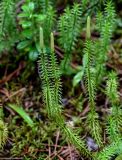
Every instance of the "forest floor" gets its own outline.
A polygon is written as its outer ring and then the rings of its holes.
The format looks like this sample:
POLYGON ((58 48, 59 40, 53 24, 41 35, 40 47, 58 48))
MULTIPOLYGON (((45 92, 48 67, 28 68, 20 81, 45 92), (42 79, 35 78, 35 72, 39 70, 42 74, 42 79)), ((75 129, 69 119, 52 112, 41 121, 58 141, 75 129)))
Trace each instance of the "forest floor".
MULTIPOLYGON (((39 79, 38 72, 37 62, 29 63, 22 59, 16 60, 17 52, 15 47, 15 53, 9 55, 6 53, 3 54, 0 59, 0 96, 4 110, 5 115, 4 116, 5 121, 8 127, 8 133, 9 133, 7 142, 3 150, 0 151, 0 159, 24 159, 37 159, 37 157, 43 160, 49 160, 47 159, 56 160, 83 160, 82 156, 79 154, 71 144, 67 143, 61 132, 48 118, 45 107, 42 100, 41 80, 39 79), (9 103, 13 104, 17 104, 18 106, 23 107, 26 112, 31 117, 35 124, 35 128, 33 131, 21 117, 8 106, 9 103)), ((63 86, 63 93, 62 97, 63 109, 63 115, 65 116, 67 124, 77 129, 83 139, 85 138, 89 147, 96 150, 96 145, 93 140, 89 137, 89 133, 87 132, 84 133, 84 127, 88 128, 84 125, 84 121, 89 110, 88 102, 88 98, 83 98, 86 92, 83 82, 75 88, 72 87, 72 76, 62 76, 61 78, 63 86)), ((114 34, 111 45, 110 50, 108 54, 108 60, 106 64, 107 69, 109 70, 113 69, 117 71, 119 82, 119 94, 122 101, 122 28, 122 23, 117 29, 114 34)), ((109 111, 108 99, 100 92, 98 90, 96 98, 97 110, 100 116, 100 119, 103 120, 104 114, 109 111)), ((101 87, 105 89, 105 84, 103 80, 101 87)), ((77 65, 74 59, 72 63, 73 66, 77 65)), ((56 56, 60 59, 59 55, 56 56)))

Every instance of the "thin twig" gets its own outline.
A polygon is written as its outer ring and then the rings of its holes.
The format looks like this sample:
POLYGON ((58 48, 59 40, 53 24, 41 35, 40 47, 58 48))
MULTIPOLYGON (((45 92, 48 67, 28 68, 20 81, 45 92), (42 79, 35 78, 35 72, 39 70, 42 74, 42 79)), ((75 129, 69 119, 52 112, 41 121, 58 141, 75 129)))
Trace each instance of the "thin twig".
POLYGON ((54 151, 56 153, 57 146, 59 138, 60 132, 61 131, 57 131, 56 140, 54 151))

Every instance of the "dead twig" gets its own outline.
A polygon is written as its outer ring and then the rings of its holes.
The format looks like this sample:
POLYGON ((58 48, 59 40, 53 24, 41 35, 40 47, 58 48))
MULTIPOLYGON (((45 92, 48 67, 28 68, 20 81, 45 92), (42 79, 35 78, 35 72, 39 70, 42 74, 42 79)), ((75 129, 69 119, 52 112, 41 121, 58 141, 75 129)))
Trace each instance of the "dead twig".
POLYGON ((56 140, 54 151, 56 153, 57 146, 60 134, 60 131, 57 131, 56 140))
POLYGON ((14 76, 18 76, 21 70, 25 67, 25 63, 21 62, 20 61, 19 67, 13 72, 6 76, 5 75, 1 81, 0 79, 0 83, 1 85, 11 80, 14 76))

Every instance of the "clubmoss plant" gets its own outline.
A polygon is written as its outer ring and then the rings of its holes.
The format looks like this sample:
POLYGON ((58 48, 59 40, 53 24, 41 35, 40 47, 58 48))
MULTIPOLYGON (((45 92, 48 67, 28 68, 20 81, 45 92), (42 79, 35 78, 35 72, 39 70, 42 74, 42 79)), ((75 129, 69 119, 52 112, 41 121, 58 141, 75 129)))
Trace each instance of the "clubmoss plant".
POLYGON ((121 135, 119 130, 121 126, 122 122, 122 111, 120 105, 120 101, 118 93, 118 83, 117 76, 115 72, 111 72, 109 75, 107 83, 106 92, 107 95, 109 99, 111 104, 111 108, 110 115, 108 117, 108 129, 107 129, 109 137, 109 140, 113 142, 113 141, 115 142, 119 140, 120 140, 121 135))
MULTIPOLYGON (((97 15, 96 22, 97 26, 95 28, 99 35, 98 39, 92 40, 90 16, 87 17, 86 38, 83 56, 83 64, 81 68, 83 69, 79 76, 81 82, 81 76, 84 75, 86 86, 86 95, 82 94, 88 98, 89 111, 86 117, 87 128, 82 128, 94 139, 98 146, 98 150, 94 153, 88 150, 86 143, 74 129, 68 126, 62 111, 63 110, 62 103, 62 89, 61 74, 69 72, 70 68, 70 63, 72 59, 72 53, 78 48, 81 53, 82 46, 81 41, 79 44, 79 39, 81 39, 81 29, 87 14, 92 12, 92 5, 96 4, 96 10, 93 5, 93 12, 97 11, 97 6, 105 1, 104 0, 98 1, 90 0, 84 0, 73 4, 71 8, 70 4, 65 10, 64 8, 64 12, 61 16, 60 13, 55 11, 55 7, 56 1, 46 0, 34 0, 32 3, 31 0, 26 1, 22 4, 18 18, 18 24, 21 29, 20 36, 14 39, 14 35, 13 30, 16 28, 14 11, 16 2, 12 0, 0 0, 0 51, 6 47, 7 42, 12 44, 17 41, 17 48, 24 51, 23 53, 29 53, 30 57, 34 60, 39 57, 38 65, 43 97, 43 101, 52 127, 54 123, 54 127, 51 132, 51 137, 55 129, 59 127, 66 140, 76 147, 82 155, 89 160, 91 159, 96 160, 109 160, 114 156, 122 153, 122 148, 121 150, 122 142, 121 130, 122 124, 122 113, 121 104, 118 92, 118 82, 116 73, 112 72, 107 76, 106 68, 107 54, 113 31, 115 27, 115 16, 116 18, 115 10, 111 1, 107 0, 104 12, 99 12, 97 15), (98 112, 96 110, 97 106, 96 99, 97 92, 104 76, 108 77, 106 88, 104 91, 109 101, 110 113, 106 115, 105 120, 101 123, 105 124, 100 126, 101 122, 98 112), (54 36, 52 32, 54 29, 56 32, 58 49, 61 50, 64 57, 61 63, 61 67, 59 67, 55 53, 54 36), (106 140, 104 144, 102 137, 103 136, 102 127, 104 127, 106 134, 106 140), (88 5, 90 8, 90 12, 86 12, 88 5), (12 42, 8 41, 11 37, 12 42), (36 53, 36 56, 31 56, 36 53)), ((35 153, 34 148, 41 148, 40 137, 43 133, 42 139, 47 142, 48 135, 45 136, 47 129, 42 132, 38 130, 39 124, 36 125, 36 134, 30 129, 29 133, 27 132, 28 128, 24 124, 22 128, 24 131, 17 129, 14 137, 16 142, 14 143, 12 153, 16 155, 22 152, 24 147, 28 144, 31 146, 27 147, 32 151, 32 155, 35 153), (24 141, 22 136, 26 132, 24 141), (37 144, 36 138, 38 138, 38 142, 37 144), (15 150, 18 146, 19 150, 15 150)), ((0 148, 2 148, 6 141, 8 136, 7 126, 4 122, 2 103, 0 106, 0 148)), ((24 111, 12 104, 11 107, 20 114, 23 119, 33 128, 34 125, 32 120, 27 115, 24 111)), ((42 127, 43 121, 40 127, 42 127)), ((81 119, 80 115, 78 118, 81 119)))
POLYGON ((85 44, 85 48, 84 52, 86 56, 86 85, 88 93, 89 102, 90 112, 89 112, 87 121, 89 128, 91 134, 96 141, 99 146, 103 145, 102 144, 101 131, 100 123, 99 125, 98 119, 98 115, 95 110, 96 110, 95 99, 95 93, 96 89, 95 82, 95 75, 93 71, 94 71, 93 68, 94 70, 92 63, 93 65, 93 56, 94 58, 93 51, 93 42, 89 39, 91 38, 90 27, 90 17, 88 17, 87 20, 87 31, 86 35, 87 39, 85 44))
POLYGON ((1 101, 0 104, 0 149, 2 149, 5 144, 8 137, 8 132, 7 125, 5 124, 3 119, 4 119, 3 111, 3 107, 1 101))
POLYGON ((64 58, 61 65, 62 65, 62 69, 66 70, 67 67, 72 58, 72 51, 75 49, 79 34, 80 34, 81 26, 81 13, 82 15, 81 5, 79 4, 74 4, 73 8, 71 10, 68 6, 65 10, 64 14, 60 17, 59 22, 59 33, 60 37, 59 38, 59 42, 60 46, 64 49, 64 58))
MULTIPOLYGON (((111 34, 109 26, 106 19, 105 30, 109 29, 105 33, 101 38, 99 42, 93 41, 91 40, 90 17, 87 18, 86 41, 84 50, 85 60, 85 78, 86 86, 89 102, 89 106, 90 110, 87 117, 87 124, 91 137, 95 140, 99 147, 100 152, 94 154, 89 151, 86 146, 84 140, 81 140, 77 133, 73 131, 70 127, 65 124, 65 119, 62 115, 61 98, 61 89, 62 87, 60 77, 61 74, 59 69, 54 51, 54 38, 51 32, 51 38, 50 53, 48 53, 44 44, 43 30, 44 29, 40 28, 40 46, 39 69, 39 74, 42 82, 42 86, 44 101, 47 111, 49 118, 61 129, 62 133, 66 136, 67 140, 77 148, 82 154, 90 159, 101 160, 109 160, 113 156, 121 152, 121 137, 120 133, 121 115, 121 111, 118 107, 119 103, 119 98, 117 90, 117 81, 114 73, 109 74, 109 79, 107 83, 106 93, 112 106, 112 111, 110 115, 108 115, 107 126, 107 135, 110 143, 106 146, 104 146, 102 138, 102 129, 100 126, 100 122, 98 113, 96 111, 96 105, 95 101, 97 88, 96 77, 98 72, 97 67, 96 58, 96 49, 94 53, 95 47, 99 44, 100 49, 97 51, 102 50, 103 42, 105 46, 104 54, 107 52, 111 34)), ((109 11, 110 11, 111 18, 114 18, 114 12, 111 3, 107 3, 105 14, 109 15, 109 11)), ((105 63, 107 55, 104 55, 102 61, 101 60, 102 65, 105 63)), ((71 15, 70 9, 67 9, 67 14, 71 15)), ((61 20, 60 25, 65 23, 65 21, 61 20)), ((60 39, 63 45, 65 45, 62 40, 60 39)), ((63 30, 65 32, 65 26, 63 30)), ((63 18, 66 19, 65 15, 63 18)), ((97 59, 99 56, 97 54, 97 59)), ((64 61, 66 60, 64 56, 64 61)))
POLYGON ((96 65, 95 65, 96 67, 96 84, 98 85, 102 81, 102 77, 105 75, 106 71, 105 63, 107 60, 107 53, 110 46, 110 43, 113 31, 115 28, 115 19, 116 15, 115 13, 115 9, 113 5, 112 1, 108 1, 106 4, 104 13, 98 12, 96 19, 97 17, 97 30, 98 30, 100 34, 100 38, 98 42, 94 44, 94 49, 96 60, 95 59, 96 65))
POLYGON ((80 137, 70 128, 66 125, 64 118, 62 115, 61 102, 61 89, 60 73, 57 65, 56 58, 54 52, 54 38, 52 32, 51 35, 51 48, 50 55, 47 54, 45 50, 44 42, 43 37, 43 31, 41 27, 40 30, 40 56, 38 64, 39 64, 39 74, 41 78, 42 82, 42 86, 43 92, 44 102, 46 106, 49 118, 54 121, 61 130, 62 132, 66 137, 68 141, 75 145, 76 148, 84 155, 88 157, 91 157, 91 155, 89 151, 88 151, 84 141, 80 139, 80 137))
POLYGON ((17 33, 15 19, 15 2, 12 0, 1 0, 0 3, 0 52, 4 50, 9 50, 13 45, 16 41, 16 35, 17 33))

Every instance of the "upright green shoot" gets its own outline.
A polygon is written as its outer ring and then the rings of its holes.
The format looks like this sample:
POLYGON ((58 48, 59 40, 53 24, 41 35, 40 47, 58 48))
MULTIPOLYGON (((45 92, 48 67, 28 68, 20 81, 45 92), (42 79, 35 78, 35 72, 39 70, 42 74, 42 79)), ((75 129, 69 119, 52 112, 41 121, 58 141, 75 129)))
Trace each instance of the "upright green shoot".
POLYGON ((117 76, 115 72, 111 72, 109 75, 107 83, 106 92, 107 95, 109 99, 111 106, 111 111, 109 115, 108 116, 107 133, 108 133, 110 142, 113 142, 120 141, 121 137, 120 131, 119 130, 122 124, 122 111, 120 107, 120 102, 118 92, 118 85, 117 76))
POLYGON ((8 137, 8 131, 7 124, 4 123, 4 118, 3 111, 3 107, 0 99, 0 149, 2 149, 6 142, 8 137))
POLYGON ((90 17, 88 17, 87 20, 87 27, 86 27, 87 29, 86 34, 87 40, 86 40, 84 52, 86 56, 86 84, 88 93, 89 101, 90 112, 89 112, 87 120, 88 126, 91 134, 96 141, 99 146, 103 145, 102 144, 101 132, 101 128, 98 121, 98 115, 95 110, 96 110, 95 101, 95 89, 96 91, 95 76, 93 62, 94 62, 93 59, 94 55, 93 54, 93 42, 89 39, 91 38, 90 29, 90 17))
POLYGON ((44 51, 43 38, 42 40, 43 36, 42 27, 40 30, 40 49, 39 70, 39 74, 41 78, 42 82, 43 95, 49 118, 55 123, 56 123, 59 128, 60 126, 60 128, 62 132, 69 142, 70 142, 75 145, 76 148, 84 155, 88 157, 91 157, 90 152, 88 151, 84 141, 80 139, 80 137, 70 128, 66 125, 64 118, 62 115, 61 106, 61 87, 60 74, 57 63, 56 58, 54 52, 54 40, 53 33, 51 33, 51 44, 50 46, 51 50, 50 55, 47 55, 46 51, 45 53, 44 51))

